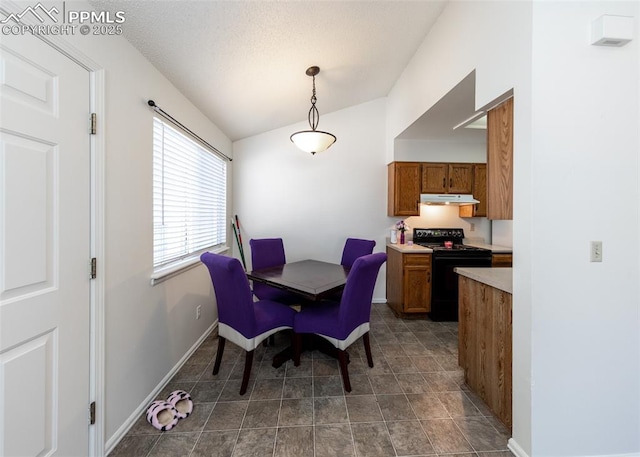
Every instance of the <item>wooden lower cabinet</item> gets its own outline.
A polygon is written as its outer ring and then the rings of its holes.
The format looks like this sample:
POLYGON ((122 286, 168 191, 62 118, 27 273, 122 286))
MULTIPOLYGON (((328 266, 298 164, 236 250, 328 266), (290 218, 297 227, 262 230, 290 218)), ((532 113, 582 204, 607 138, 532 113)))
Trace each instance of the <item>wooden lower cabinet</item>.
POLYGON ((432 254, 426 254, 402 253, 388 246, 387 251, 387 275, 386 279, 387 303, 398 317, 417 317, 430 311, 431 301, 431 270, 432 254))
POLYGON ((512 295, 508 293, 463 276, 459 276, 459 322, 458 326, 459 344, 459 364, 464 370, 466 383, 489 407, 504 424, 511 430, 512 426, 512 295))
POLYGON ((512 254, 502 253, 498 253, 496 254, 492 254, 492 267, 512 267, 512 254))

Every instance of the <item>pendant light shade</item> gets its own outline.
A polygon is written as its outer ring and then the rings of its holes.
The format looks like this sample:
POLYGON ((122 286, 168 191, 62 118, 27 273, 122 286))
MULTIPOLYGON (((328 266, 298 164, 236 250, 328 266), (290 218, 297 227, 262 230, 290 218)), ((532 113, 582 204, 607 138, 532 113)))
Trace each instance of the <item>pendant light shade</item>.
POLYGON ((291 135, 290 139, 300 150, 313 154, 324 151, 330 147, 336 140, 335 136, 326 132, 314 130, 306 130, 297 132, 291 135))
POLYGON ((327 132, 316 130, 319 122, 319 113, 315 105, 317 100, 316 98, 315 77, 320 71, 319 67, 313 66, 306 70, 307 75, 313 77, 313 87, 311 101, 311 107, 308 114, 308 120, 311 130, 305 130, 296 132, 290 136, 290 140, 300 149, 306 152, 313 154, 326 150, 336 141, 336 137, 332 134, 327 132))

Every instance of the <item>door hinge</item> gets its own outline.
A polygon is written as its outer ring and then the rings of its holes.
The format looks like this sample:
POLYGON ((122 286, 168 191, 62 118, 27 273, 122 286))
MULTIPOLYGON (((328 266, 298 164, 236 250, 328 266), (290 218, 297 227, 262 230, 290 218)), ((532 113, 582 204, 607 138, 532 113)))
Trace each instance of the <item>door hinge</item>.
POLYGON ((90 279, 95 279, 97 275, 97 260, 96 258, 92 258, 90 262, 90 279))
POLYGON ((90 122, 90 134, 95 135, 96 133, 97 126, 97 122, 96 113, 91 113, 90 122))
POLYGON ((96 420, 96 405, 95 401, 91 403, 90 402, 89 410, 89 414, 90 424, 93 425, 95 424, 96 420))

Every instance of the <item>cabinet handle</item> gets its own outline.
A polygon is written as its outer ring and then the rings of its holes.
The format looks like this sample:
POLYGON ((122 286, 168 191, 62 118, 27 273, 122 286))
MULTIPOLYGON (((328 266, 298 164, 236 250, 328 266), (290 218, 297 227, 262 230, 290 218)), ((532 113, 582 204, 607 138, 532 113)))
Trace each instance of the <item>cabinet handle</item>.
POLYGON ((446 186, 446 178, 443 178, 443 182, 442 187, 445 188, 446 186))
POLYGON ((427 283, 430 283, 431 279, 431 272, 428 272, 427 277, 427 283))
POLYGON ((453 182, 452 178, 450 178, 450 182, 449 186, 452 187, 453 187, 453 182))

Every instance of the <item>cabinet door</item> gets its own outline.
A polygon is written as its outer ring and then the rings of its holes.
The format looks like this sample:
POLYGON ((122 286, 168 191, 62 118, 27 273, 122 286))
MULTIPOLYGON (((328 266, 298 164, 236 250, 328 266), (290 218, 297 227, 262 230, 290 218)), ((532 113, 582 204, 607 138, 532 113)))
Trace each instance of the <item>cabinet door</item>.
POLYGON ((393 162, 388 165, 388 216, 410 216, 419 215, 420 183, 420 163, 416 162, 393 162))
POLYGON ((408 313, 425 313, 430 311, 431 307, 431 255, 425 255, 405 254, 405 258, 403 274, 403 312, 408 313))
POLYGON ((472 193, 473 173, 473 164, 457 163, 448 164, 448 173, 447 192, 450 193, 468 194, 472 193))
POLYGON ((422 176, 421 185, 422 193, 446 193, 448 186, 448 172, 449 168, 447 163, 422 163, 422 176))
POLYGON ((472 195, 473 193, 474 198, 481 202, 475 205, 474 206, 474 215, 477 217, 485 217, 487 214, 487 168, 486 164, 474 164, 474 177, 472 195))
POLYGON ((486 182, 487 177, 486 168, 486 164, 474 164, 473 169, 473 178, 472 193, 475 199, 480 201, 480 203, 473 205, 465 205, 459 207, 459 217, 484 217, 487 215, 486 210, 486 197, 487 199, 486 182))
POLYGON ((489 219, 500 220, 511 220, 513 216, 513 99, 511 98, 487 113, 487 215, 489 219))

